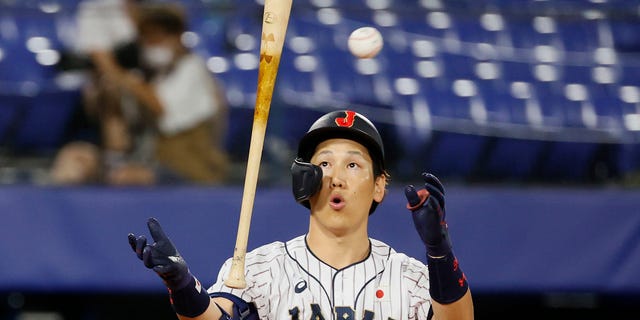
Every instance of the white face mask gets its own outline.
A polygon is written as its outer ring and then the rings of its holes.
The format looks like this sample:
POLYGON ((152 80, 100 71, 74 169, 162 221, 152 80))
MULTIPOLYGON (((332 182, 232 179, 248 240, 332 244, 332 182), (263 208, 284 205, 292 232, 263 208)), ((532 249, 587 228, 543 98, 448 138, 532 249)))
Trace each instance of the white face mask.
POLYGON ((145 64, 154 69, 161 69, 165 68, 169 66, 173 60, 174 56, 174 52, 169 47, 163 46, 148 46, 143 49, 143 59, 145 64))

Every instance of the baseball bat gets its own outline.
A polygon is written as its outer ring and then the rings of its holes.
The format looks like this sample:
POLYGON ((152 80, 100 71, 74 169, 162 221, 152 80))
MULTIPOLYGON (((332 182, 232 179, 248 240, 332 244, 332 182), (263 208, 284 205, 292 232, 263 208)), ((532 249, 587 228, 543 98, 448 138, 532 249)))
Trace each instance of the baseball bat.
POLYGON ((275 81, 281 56, 292 4, 292 0, 265 0, 263 15, 260 49, 260 58, 254 116, 244 186, 240 215, 232 263, 228 277, 225 281, 225 285, 232 288, 242 288, 246 287, 245 274, 245 257, 257 182, 266 129, 275 81))

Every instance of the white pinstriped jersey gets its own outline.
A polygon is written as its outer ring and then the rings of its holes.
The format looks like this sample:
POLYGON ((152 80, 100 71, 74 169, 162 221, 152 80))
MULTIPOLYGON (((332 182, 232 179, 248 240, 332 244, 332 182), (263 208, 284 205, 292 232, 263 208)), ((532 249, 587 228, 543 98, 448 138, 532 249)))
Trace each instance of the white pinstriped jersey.
POLYGON ((223 282, 229 271, 231 259, 227 260, 221 269, 216 283, 209 288, 209 292, 228 292, 256 305, 261 319, 297 319, 374 320, 426 319, 431 306, 427 267, 420 261, 397 252, 381 241, 370 239, 371 254, 364 260, 339 270, 333 268, 318 259, 306 246, 306 236, 300 236, 285 243, 275 242, 265 245, 247 253, 245 260, 247 288, 243 289, 232 289, 224 286, 223 282))

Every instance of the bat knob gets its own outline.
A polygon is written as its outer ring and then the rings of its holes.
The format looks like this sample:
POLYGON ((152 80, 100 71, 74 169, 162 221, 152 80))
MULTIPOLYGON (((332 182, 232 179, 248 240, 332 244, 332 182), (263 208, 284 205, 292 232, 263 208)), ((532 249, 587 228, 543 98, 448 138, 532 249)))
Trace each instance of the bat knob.
POLYGON ((243 279, 235 277, 230 276, 224 281, 225 286, 236 289, 242 289, 246 287, 246 281, 243 279))

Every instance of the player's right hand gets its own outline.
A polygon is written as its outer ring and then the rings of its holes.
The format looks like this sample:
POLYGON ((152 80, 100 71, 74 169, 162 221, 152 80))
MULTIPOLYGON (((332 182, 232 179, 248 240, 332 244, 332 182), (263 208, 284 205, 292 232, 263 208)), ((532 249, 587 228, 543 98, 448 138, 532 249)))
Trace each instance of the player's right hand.
POLYGON ((184 287, 189 283, 191 276, 186 262, 177 250, 174 245, 164 232, 159 223, 155 218, 149 218, 147 225, 154 243, 147 245, 147 239, 144 235, 136 236, 131 233, 128 236, 128 240, 131 247, 139 259, 143 261, 146 267, 154 270, 163 280, 170 290, 178 290, 184 287))

